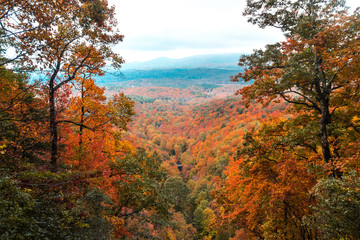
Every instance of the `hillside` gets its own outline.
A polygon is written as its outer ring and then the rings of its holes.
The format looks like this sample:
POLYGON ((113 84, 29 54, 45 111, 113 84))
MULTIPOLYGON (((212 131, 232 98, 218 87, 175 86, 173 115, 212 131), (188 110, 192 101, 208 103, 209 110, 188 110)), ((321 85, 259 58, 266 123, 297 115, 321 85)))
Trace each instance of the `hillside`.
MULTIPOLYGON (((215 232, 210 230, 216 220, 215 215, 220 210, 216 206, 216 202, 212 196, 214 188, 214 181, 225 178, 225 171, 229 166, 230 162, 235 158, 238 147, 242 144, 244 136, 253 129, 257 129, 262 123, 271 117, 284 116, 287 106, 283 104, 271 105, 265 109, 260 105, 254 105, 247 109, 240 102, 238 97, 233 97, 213 100, 209 99, 205 102, 192 104, 183 104, 175 95, 175 88, 172 93, 166 98, 152 96, 153 101, 141 101, 137 100, 135 108, 136 114, 129 127, 129 131, 124 134, 125 139, 150 152, 155 151, 160 156, 163 165, 172 179, 176 179, 177 185, 177 194, 181 194, 181 203, 176 214, 189 224, 187 228, 183 228, 182 235, 192 235, 193 230, 189 226, 194 227, 197 232, 198 236, 207 235, 214 236, 215 232), (182 167, 181 172, 177 168, 179 161, 182 167), (208 215, 208 221, 202 221, 208 215)), ((218 235, 225 239, 234 234, 231 230, 225 231, 215 227, 218 235)), ((185 95, 181 92, 176 95, 185 95)), ((174 231, 169 228, 169 232, 174 231)), ((181 226, 177 225, 175 229, 181 226)))
POLYGON ((113 239, 136 240, 154 239, 177 240, 360 240, 360 8, 350 13, 345 0, 286 0, 208 1, 147 2, 98 0, 42 1, 6 0, 0 7, 0 240, 46 239, 97 240, 113 239), (191 53, 248 51, 255 48, 251 54, 225 54, 192 56, 180 59, 160 58, 140 63, 126 63, 120 71, 112 68, 123 64, 122 58, 137 59, 164 56, 184 56, 191 53), (263 35, 247 26, 238 18, 244 6, 243 15, 248 17, 247 21, 263 28, 274 27, 278 30, 263 35), (273 42, 273 34, 280 30, 284 34, 279 43, 273 42), (127 12, 126 4, 131 2, 135 8, 127 12), (121 12, 115 9, 116 2, 121 2, 121 12), (230 23, 238 23, 239 29, 230 23), (119 49, 117 43, 125 43, 119 49))
POLYGON ((240 72, 234 68, 232 69, 219 68, 230 59, 227 55, 222 58, 218 56, 207 56, 195 56, 187 58, 174 60, 168 59, 156 60, 142 63, 149 67, 162 67, 151 69, 129 69, 117 72, 109 70, 104 76, 96 78, 97 83, 106 89, 106 94, 109 96, 113 95, 120 91, 140 103, 157 101, 158 104, 164 101, 169 101, 173 104, 191 104, 200 103, 217 99, 226 98, 234 95, 236 91, 245 83, 239 82, 231 82, 230 77, 240 72), (179 66, 185 66, 188 68, 166 68, 172 61, 179 62, 183 62, 179 66), (202 66, 199 68, 194 67, 187 65, 193 63, 197 66, 202 66), (205 68, 210 65, 216 66, 217 68, 205 68))

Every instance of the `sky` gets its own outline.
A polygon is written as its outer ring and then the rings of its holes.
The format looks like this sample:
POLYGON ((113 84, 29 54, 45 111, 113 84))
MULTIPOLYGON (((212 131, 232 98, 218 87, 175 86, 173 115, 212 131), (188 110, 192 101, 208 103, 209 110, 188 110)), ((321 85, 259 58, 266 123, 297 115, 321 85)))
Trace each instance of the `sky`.
MULTIPOLYGON (((280 30, 273 28, 260 29, 260 28, 247 22, 246 17, 242 16, 242 12, 245 6, 246 0, 200 0, 108 0, 111 5, 115 4, 119 30, 125 36, 124 41, 113 49, 124 58, 126 62, 132 62, 145 61, 161 57, 180 58, 195 55, 225 53, 250 53, 254 49, 263 48, 266 44, 278 42, 284 39, 280 30)), ((348 5, 354 8, 360 6, 360 0, 348 0, 348 5)))

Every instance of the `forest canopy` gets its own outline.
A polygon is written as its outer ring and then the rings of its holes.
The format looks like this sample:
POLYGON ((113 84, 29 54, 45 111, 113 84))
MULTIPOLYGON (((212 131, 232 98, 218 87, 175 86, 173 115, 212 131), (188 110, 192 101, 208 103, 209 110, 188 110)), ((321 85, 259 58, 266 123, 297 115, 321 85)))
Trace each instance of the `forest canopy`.
POLYGON ((97 86, 94 77, 104 74, 104 66, 110 62, 115 69, 123 62, 122 58, 112 50, 112 46, 122 41, 123 36, 118 32, 114 9, 103 0, 85 1, 80 0, 44 1, 3 0, 0 7, 1 26, 0 31, 0 150, 1 191, 0 204, 0 239, 106 239, 123 237, 138 233, 151 235, 150 230, 146 231, 137 230, 131 233, 127 225, 139 220, 144 226, 151 225, 155 228, 168 224, 170 200, 164 195, 163 191, 166 175, 156 155, 137 150, 130 142, 124 140, 122 135, 134 114, 134 101, 119 92, 110 98, 106 97, 104 88, 97 86), (149 218, 156 215, 164 219, 163 223, 157 223, 149 218), (9 51, 14 53, 13 57, 9 57, 9 51), (136 191, 137 197, 132 196, 136 191))
MULTIPOLYGON (((358 231, 342 225, 354 226, 359 224, 356 207, 352 204, 346 207, 337 201, 350 195, 353 190, 344 191, 340 186, 348 184, 350 173, 354 182, 358 182, 359 152, 359 131, 360 43, 359 38, 360 22, 359 11, 349 14, 345 6, 345 1, 324 1, 310 0, 288 1, 248 1, 244 14, 248 17, 249 21, 262 27, 274 27, 282 29, 286 41, 267 45, 264 50, 256 50, 250 55, 242 55, 238 63, 246 69, 233 77, 233 81, 245 80, 254 82, 238 91, 245 105, 249 106, 255 102, 267 105, 271 102, 285 102, 290 105, 289 112, 294 115, 289 119, 273 119, 247 134, 235 160, 230 165, 223 188, 225 199, 220 199, 224 204, 228 221, 242 220, 238 226, 252 237, 290 239, 357 239, 358 231), (338 212, 340 206, 349 208, 345 213, 338 212)), ((350 197, 345 201, 352 202, 350 197)))
POLYGON ((181 70, 182 77, 173 77, 165 70, 154 70, 158 86, 143 86, 124 88, 122 92, 107 89, 98 84, 97 79, 107 73, 107 66, 111 65, 111 73, 117 72, 124 61, 112 48, 124 40, 117 27, 114 8, 105 0, 2 0, 0 7, 0 239, 322 239, 359 239, 360 211, 360 115, 360 11, 349 12, 343 0, 248 0, 243 11, 249 22, 261 27, 278 28, 284 33, 284 40, 240 57, 239 65, 242 70, 230 79, 241 84, 225 86, 222 76, 230 71, 203 68, 192 71, 202 73, 201 82, 195 82, 181 70), (238 96, 226 97, 236 87, 238 96), (132 94, 132 99, 123 93, 132 94))

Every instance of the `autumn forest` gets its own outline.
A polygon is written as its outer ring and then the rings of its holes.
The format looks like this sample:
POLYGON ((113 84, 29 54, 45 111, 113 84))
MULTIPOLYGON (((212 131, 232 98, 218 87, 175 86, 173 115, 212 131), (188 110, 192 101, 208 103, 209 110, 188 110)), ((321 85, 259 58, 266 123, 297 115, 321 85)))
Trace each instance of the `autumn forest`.
POLYGON ((312 240, 319 239, 360 240, 360 9, 349 11, 344 0, 247 0, 245 9, 239 9, 249 22, 259 27, 281 29, 285 41, 269 44, 248 54, 238 55, 233 68, 212 60, 211 65, 198 65, 144 70, 123 70, 124 58, 114 50, 114 46, 122 43, 124 37, 115 17, 115 9, 105 0, 0 0, 0 240, 47 239, 201 239, 208 240, 267 239, 312 240))

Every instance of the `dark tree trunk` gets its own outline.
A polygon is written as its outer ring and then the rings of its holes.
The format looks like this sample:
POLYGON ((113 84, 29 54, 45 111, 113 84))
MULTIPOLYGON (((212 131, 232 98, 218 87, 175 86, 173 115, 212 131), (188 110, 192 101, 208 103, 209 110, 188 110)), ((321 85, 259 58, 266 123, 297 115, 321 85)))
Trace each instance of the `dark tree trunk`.
POLYGON ((84 103, 84 92, 85 94, 84 86, 84 82, 82 82, 81 87, 81 109, 80 118, 79 135, 79 153, 80 153, 78 161, 79 166, 80 166, 83 158, 83 141, 84 123, 85 110, 84 103))
POLYGON ((329 110, 329 105, 327 100, 323 98, 320 102, 321 114, 320 124, 321 144, 323 156, 325 162, 328 163, 331 161, 332 156, 329 144, 328 137, 328 131, 327 127, 331 122, 331 116, 329 110))
POLYGON ((57 129, 56 112, 55 95, 56 91, 55 80, 58 73, 60 69, 61 65, 60 61, 59 60, 54 71, 49 81, 49 120, 50 126, 51 148, 51 165, 52 171, 56 171, 58 162, 57 163, 58 153, 58 133, 57 129))
POLYGON ((55 100, 54 81, 50 79, 49 90, 49 98, 50 118, 50 124, 51 144, 51 162, 52 170, 56 172, 57 167, 58 147, 58 134, 57 130, 56 113, 55 100))
POLYGON ((82 81, 81 88, 81 106, 82 104, 81 108, 80 123, 79 136, 79 140, 80 152, 82 149, 82 141, 83 143, 82 138, 83 131, 84 117, 85 113, 84 100, 84 84, 82 81))
MULTIPOLYGON (((328 80, 324 72, 320 67, 322 63, 322 57, 315 52, 316 57, 315 58, 315 71, 318 80, 316 86, 320 108, 320 112, 321 116, 320 121, 320 136, 323 158, 326 163, 333 163, 333 158, 329 142, 328 127, 331 122, 331 114, 329 108, 329 100, 331 92, 331 88, 332 86, 331 81, 328 80)), ((337 169, 333 169, 329 176, 332 177, 339 177, 343 174, 337 169)))
MULTIPOLYGON (((315 51, 314 67, 315 75, 316 75, 315 82, 315 86, 317 94, 317 99, 319 103, 320 109, 320 136, 322 151, 323 158, 326 163, 330 163, 333 161, 329 141, 328 126, 331 122, 331 114, 329 108, 329 100, 331 92, 332 83, 327 78, 325 72, 321 69, 322 61, 322 56, 315 51)), ((339 170, 333 169, 329 177, 338 177, 342 175, 339 170)))

